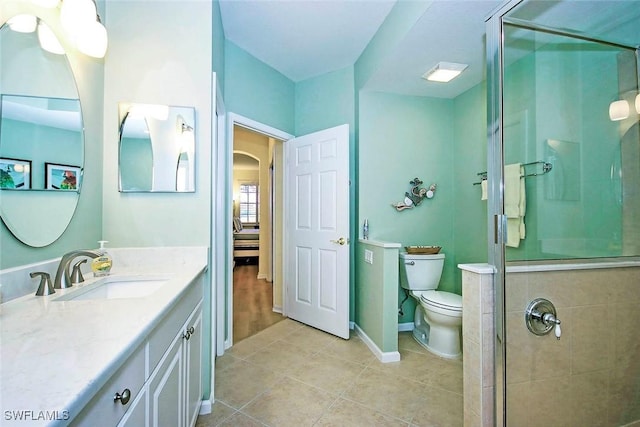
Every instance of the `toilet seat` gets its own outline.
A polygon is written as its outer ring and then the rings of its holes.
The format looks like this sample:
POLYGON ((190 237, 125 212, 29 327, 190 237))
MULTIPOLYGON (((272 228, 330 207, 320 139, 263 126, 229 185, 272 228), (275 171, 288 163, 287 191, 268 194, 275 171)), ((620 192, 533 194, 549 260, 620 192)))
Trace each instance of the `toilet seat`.
POLYGON ((448 292, 431 290, 421 292, 420 298, 421 302, 440 309, 455 312, 462 312, 462 296, 448 292))

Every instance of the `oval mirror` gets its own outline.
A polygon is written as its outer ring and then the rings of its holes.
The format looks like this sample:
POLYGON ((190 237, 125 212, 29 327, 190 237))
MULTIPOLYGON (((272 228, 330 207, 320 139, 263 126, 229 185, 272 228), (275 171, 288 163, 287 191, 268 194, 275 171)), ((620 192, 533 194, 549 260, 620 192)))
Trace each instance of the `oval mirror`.
POLYGON ((119 103, 120 133, 119 158, 119 188, 121 192, 195 192, 195 109, 191 107, 181 107, 145 104, 119 103))
MULTIPOLYGON (((16 238, 31 247, 41 247, 49 245, 59 238, 68 226, 73 216, 78 202, 84 163, 84 136, 80 101, 72 70, 65 54, 53 54, 41 48, 36 32, 24 33, 11 30, 10 26, 6 24, 0 28, 0 99, 0 218, 16 238)), ((39 26, 47 25, 40 21, 39 26)))

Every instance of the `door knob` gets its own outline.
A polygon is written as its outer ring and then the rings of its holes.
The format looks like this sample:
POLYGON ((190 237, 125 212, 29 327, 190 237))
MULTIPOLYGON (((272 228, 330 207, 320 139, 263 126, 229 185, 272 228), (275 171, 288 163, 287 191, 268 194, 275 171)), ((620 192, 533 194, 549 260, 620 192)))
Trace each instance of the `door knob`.
POLYGON ((340 245, 344 245, 348 243, 348 239, 343 238, 345 237, 340 237, 339 239, 335 240, 329 240, 333 243, 339 244, 340 245))

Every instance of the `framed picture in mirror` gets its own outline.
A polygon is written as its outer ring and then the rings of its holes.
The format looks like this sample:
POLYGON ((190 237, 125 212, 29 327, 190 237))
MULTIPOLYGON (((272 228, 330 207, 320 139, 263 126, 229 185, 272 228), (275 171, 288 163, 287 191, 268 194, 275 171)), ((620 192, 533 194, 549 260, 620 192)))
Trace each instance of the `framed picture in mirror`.
POLYGON ((31 178, 31 161, 27 160, 8 158, 0 158, 0 188, 5 189, 25 190, 30 189, 32 185, 31 178))
POLYGON ((81 168, 78 166, 58 164, 46 162, 45 165, 45 189, 50 190, 73 191, 78 191, 80 184, 81 172, 81 168))

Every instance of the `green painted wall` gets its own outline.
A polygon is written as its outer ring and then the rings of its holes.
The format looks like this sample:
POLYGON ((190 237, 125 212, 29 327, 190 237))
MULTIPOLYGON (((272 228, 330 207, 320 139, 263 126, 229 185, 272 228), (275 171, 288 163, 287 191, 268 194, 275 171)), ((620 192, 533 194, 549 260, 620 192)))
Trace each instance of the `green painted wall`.
MULTIPOLYGON (((460 292, 459 287, 455 282, 454 213, 454 105, 453 100, 405 96, 361 91, 359 109, 360 120, 359 133, 359 215, 358 224, 362 224, 365 218, 369 221, 371 240, 398 242, 405 245, 440 245, 447 256, 440 286, 442 290, 460 292), (422 179, 426 185, 437 184, 435 197, 412 209, 398 212, 391 205, 403 200, 405 192, 410 190, 409 181, 416 177, 422 179)), ((400 319, 401 323, 413 321, 413 300, 405 304, 405 315, 400 319)))
POLYGON ((356 250, 356 258, 353 264, 356 270, 359 285, 356 290, 356 300, 355 323, 360 327, 382 352, 394 352, 398 350, 398 321, 397 312, 398 296, 397 292, 399 276, 398 271, 398 262, 399 252, 398 248, 385 248, 371 244, 358 242, 356 250), (364 253, 366 249, 373 253, 373 264, 364 262, 364 253))
POLYGON ((350 125, 350 136, 353 137, 354 127, 355 102, 353 92, 354 80, 353 67, 349 67, 336 71, 295 83, 295 135, 302 135, 347 123, 350 125))
MULTIPOLYGON (((453 147, 454 173, 452 179, 454 190, 453 228, 454 244, 454 250, 448 253, 454 266, 463 263, 480 263, 487 262, 487 201, 481 201, 481 186, 472 184, 480 181, 479 173, 487 170, 486 106, 486 82, 484 82, 453 99, 454 108, 453 121, 454 132, 453 147)), ((461 294, 462 284, 461 272, 458 268, 454 268, 455 280, 455 291, 461 294)))
POLYGON ((228 40, 225 43, 225 78, 224 82, 225 104, 227 111, 232 112, 291 134, 295 133, 294 113, 295 103, 295 84, 282 74, 257 59, 228 40))

